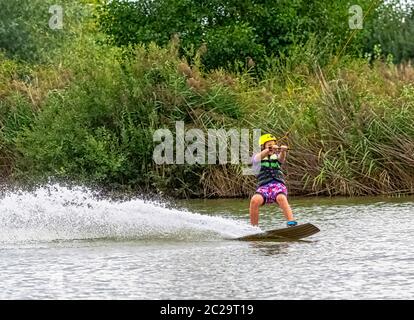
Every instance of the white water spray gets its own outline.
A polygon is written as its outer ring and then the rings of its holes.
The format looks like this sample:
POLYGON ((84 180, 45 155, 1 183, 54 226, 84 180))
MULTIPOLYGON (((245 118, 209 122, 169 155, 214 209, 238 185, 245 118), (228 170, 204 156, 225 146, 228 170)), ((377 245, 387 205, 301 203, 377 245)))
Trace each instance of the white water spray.
POLYGON ((247 223, 226 218, 208 216, 181 210, 167 208, 161 203, 150 202, 139 199, 124 201, 99 200, 94 197, 92 191, 81 187, 69 188, 58 185, 50 185, 38 189, 34 192, 7 193, 0 201, 0 243, 13 243, 39 241, 72 240, 102 239, 125 240, 162 239, 187 240, 200 240, 233 238, 257 232, 261 229, 252 227, 247 223))

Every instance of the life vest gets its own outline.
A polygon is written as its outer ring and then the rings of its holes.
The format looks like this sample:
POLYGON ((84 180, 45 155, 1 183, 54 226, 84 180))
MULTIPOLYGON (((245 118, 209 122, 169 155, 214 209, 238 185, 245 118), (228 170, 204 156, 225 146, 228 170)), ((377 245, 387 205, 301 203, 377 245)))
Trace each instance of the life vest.
POLYGON ((281 169, 281 164, 278 159, 277 155, 271 155, 270 157, 268 156, 262 159, 260 163, 260 169, 257 175, 258 181, 258 187, 262 186, 272 182, 280 182, 285 184, 285 181, 283 173, 281 169))

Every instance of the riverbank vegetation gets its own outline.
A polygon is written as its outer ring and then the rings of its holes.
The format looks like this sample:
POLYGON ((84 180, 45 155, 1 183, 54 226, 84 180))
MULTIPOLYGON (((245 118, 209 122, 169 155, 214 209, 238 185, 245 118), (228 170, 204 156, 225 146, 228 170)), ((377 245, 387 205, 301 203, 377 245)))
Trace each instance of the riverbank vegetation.
POLYGON ((366 14, 363 30, 348 29, 348 8, 343 0, 324 8, 322 1, 286 1, 282 9, 263 1, 246 1, 244 6, 224 6, 216 1, 205 1, 206 6, 197 5, 198 1, 158 1, 165 6, 151 7, 148 2, 61 1, 64 10, 63 29, 53 30, 47 23, 52 15, 47 10, 53 1, 26 1, 28 6, 20 6, 14 1, 1 0, 5 21, 0 42, 0 174, 1 180, 27 184, 44 182, 51 178, 97 185, 116 190, 151 192, 178 197, 243 197, 254 193, 255 177, 242 175, 242 165, 156 165, 152 158, 154 147, 153 132, 165 127, 174 132, 176 121, 184 121, 186 129, 260 129, 264 132, 272 132, 291 148, 285 168, 290 194, 319 195, 407 194, 414 192, 414 69, 412 65, 414 36, 414 11, 408 7, 403 11, 392 6, 370 1, 360 3, 366 14))

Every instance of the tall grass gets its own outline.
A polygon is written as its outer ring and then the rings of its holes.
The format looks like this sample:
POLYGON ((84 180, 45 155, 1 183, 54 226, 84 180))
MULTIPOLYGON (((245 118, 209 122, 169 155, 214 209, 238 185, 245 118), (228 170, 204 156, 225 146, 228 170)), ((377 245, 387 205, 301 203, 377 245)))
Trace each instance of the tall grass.
POLYGON ((371 67, 363 61, 354 60, 338 67, 328 78, 324 71, 317 67, 306 77, 299 81, 305 85, 293 92, 288 85, 274 93, 277 97, 262 112, 255 115, 255 123, 259 123, 262 117, 263 127, 282 136, 288 131, 291 132, 287 140, 292 148, 287 166, 288 180, 293 192, 303 194, 349 195, 412 193, 414 185, 413 149, 414 131, 413 85, 414 69, 409 65, 401 66, 387 65, 379 60, 371 67), (274 126, 267 120, 269 115, 274 119, 274 126))

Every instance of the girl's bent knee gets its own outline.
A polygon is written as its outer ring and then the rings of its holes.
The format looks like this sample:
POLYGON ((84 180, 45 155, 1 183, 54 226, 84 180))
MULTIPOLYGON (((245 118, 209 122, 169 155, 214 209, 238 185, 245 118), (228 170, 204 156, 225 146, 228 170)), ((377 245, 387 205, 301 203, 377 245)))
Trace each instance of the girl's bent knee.
POLYGON ((276 196, 276 200, 278 203, 281 202, 287 202, 287 196, 285 194, 281 193, 276 196))
POLYGON ((251 204, 256 206, 260 206, 264 201, 263 197, 261 195, 257 195, 257 194, 253 196, 251 200, 251 204))

